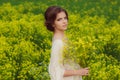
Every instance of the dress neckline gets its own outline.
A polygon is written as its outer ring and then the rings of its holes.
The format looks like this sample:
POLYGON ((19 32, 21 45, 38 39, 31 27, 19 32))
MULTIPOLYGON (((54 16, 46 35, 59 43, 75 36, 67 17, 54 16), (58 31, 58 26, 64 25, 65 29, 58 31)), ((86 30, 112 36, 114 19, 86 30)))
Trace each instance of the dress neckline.
POLYGON ((58 38, 54 38, 53 36, 52 41, 59 40, 64 41, 62 42, 66 41, 65 42, 69 39, 66 37, 61 38, 63 39, 58 38))

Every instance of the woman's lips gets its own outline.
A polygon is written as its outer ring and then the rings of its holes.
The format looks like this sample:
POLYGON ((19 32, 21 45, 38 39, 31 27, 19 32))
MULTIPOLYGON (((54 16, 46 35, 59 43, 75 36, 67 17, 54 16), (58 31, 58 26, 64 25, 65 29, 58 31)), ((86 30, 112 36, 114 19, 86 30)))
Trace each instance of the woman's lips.
POLYGON ((62 26, 64 27, 68 26, 66 25, 68 24, 64 25, 62 26))

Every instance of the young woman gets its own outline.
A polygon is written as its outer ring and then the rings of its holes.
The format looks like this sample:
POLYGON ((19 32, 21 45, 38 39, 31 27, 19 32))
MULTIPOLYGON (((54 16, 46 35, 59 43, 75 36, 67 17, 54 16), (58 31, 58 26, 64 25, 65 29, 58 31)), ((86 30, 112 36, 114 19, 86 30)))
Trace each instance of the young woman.
POLYGON ((64 43, 65 37, 64 31, 67 29, 68 21, 68 13, 63 8, 56 6, 50 6, 45 12, 44 17, 45 15, 45 25, 47 28, 49 30, 53 32, 52 45, 51 57, 49 67, 49 71, 51 79, 52 80, 82 80, 82 77, 81 76, 89 75, 88 74, 89 71, 88 68, 84 68, 80 69, 80 66, 79 68, 78 64, 73 63, 75 62, 70 62, 70 64, 66 63, 65 65, 62 55, 63 53, 64 55, 63 50, 64 45, 65 47, 65 41, 64 43), (73 68, 77 66, 78 66, 78 69, 77 70, 73 68), (71 67, 71 65, 72 64, 75 66, 71 67))

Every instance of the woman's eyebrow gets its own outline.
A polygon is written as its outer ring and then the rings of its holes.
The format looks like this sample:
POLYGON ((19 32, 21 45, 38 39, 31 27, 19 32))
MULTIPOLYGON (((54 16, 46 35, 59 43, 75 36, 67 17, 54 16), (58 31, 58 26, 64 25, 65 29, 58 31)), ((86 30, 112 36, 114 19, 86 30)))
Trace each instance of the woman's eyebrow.
POLYGON ((66 18, 67 18, 67 16, 63 17, 66 18))
POLYGON ((58 20, 63 19, 61 18, 57 18, 59 19, 55 19, 58 20))

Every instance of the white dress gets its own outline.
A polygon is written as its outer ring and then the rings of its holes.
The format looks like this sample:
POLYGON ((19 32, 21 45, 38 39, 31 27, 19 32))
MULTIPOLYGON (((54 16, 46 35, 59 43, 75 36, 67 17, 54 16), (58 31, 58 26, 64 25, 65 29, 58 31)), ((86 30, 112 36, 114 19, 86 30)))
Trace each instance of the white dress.
POLYGON ((49 67, 49 72, 51 80, 82 80, 82 77, 80 76, 72 76, 64 77, 63 74, 64 76, 64 71, 67 70, 75 70, 75 68, 78 69, 80 69, 80 66, 77 64, 71 61, 69 61, 69 63, 64 64, 63 61, 63 57, 62 56, 64 43, 63 40, 59 39, 54 39, 52 43, 51 55, 49 67))

